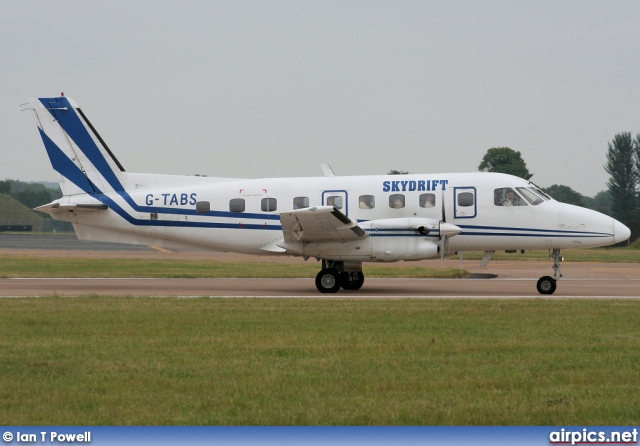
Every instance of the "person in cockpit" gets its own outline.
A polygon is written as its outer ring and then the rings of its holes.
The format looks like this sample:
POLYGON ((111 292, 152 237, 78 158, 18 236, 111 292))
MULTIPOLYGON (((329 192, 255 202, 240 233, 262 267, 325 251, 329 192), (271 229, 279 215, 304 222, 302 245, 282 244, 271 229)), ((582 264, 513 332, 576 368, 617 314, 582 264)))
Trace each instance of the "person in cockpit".
POLYGON ((513 189, 509 188, 507 188, 501 201, 499 205, 504 206, 519 206, 520 204, 520 199, 513 189))

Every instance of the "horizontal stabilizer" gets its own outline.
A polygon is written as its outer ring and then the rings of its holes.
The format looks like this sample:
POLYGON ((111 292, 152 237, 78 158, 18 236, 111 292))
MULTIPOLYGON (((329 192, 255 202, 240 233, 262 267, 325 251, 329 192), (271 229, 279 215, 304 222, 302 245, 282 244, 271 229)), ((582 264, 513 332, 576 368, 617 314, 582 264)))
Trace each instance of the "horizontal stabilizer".
POLYGON ((70 211, 79 212, 88 212, 99 211, 108 209, 108 206, 100 203, 90 204, 65 204, 55 201, 54 202, 34 208, 35 211, 51 214, 62 212, 70 211))

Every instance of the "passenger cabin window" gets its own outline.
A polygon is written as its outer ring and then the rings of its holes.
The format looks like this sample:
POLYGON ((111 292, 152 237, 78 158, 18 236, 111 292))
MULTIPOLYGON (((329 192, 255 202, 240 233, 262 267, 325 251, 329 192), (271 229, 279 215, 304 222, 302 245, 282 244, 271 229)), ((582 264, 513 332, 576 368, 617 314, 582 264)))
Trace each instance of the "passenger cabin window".
POLYGON ((389 207, 392 208, 397 209, 404 208, 405 206, 405 196, 402 194, 394 194, 389 197, 389 207))
POLYGON ((201 214, 205 213, 209 213, 211 209, 209 201, 198 201, 196 204, 196 212, 201 214))
POLYGON ((275 198, 263 198, 261 201, 261 210, 264 212, 271 212, 276 211, 277 207, 277 199, 275 198))
POLYGON ((309 198, 307 197, 295 197, 293 200, 293 210, 297 209, 308 208, 309 206, 309 198))
POLYGON ((362 209, 373 209, 375 206, 375 197, 372 195, 361 195, 359 198, 359 208, 362 209))
POLYGON ((342 209, 343 207, 343 198, 340 196, 329 196, 326 201, 326 205, 328 206, 332 206, 338 209, 342 209))
POLYGON ((429 193, 425 193, 427 194, 421 194, 419 197, 419 203, 420 207, 424 208, 428 208, 435 207, 436 203, 435 194, 429 193))
POLYGON ((237 198, 235 199, 231 199, 229 203, 229 208, 230 212, 244 212, 245 210, 245 200, 243 199, 237 198))
POLYGON ((494 204, 498 206, 528 206, 527 202, 518 195, 515 190, 509 187, 499 188, 494 190, 494 204))

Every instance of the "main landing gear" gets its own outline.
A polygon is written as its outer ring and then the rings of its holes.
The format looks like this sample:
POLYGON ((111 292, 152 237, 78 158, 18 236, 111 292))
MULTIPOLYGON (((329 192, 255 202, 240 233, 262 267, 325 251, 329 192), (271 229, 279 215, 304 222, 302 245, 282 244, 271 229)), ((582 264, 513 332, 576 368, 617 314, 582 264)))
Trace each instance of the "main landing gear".
POLYGON ((544 276, 539 279, 537 283, 537 289, 540 294, 553 294, 556 289, 556 283, 562 276, 562 272, 559 263, 563 260, 560 254, 560 249, 553 249, 551 255, 554 260, 553 270, 554 269, 554 277, 544 276))
POLYGON ((335 293, 341 288, 348 290, 359 290, 362 286, 364 282, 364 275, 361 270, 349 271, 344 271, 344 262, 338 261, 322 260, 322 269, 316 277, 316 288, 322 293, 335 293))

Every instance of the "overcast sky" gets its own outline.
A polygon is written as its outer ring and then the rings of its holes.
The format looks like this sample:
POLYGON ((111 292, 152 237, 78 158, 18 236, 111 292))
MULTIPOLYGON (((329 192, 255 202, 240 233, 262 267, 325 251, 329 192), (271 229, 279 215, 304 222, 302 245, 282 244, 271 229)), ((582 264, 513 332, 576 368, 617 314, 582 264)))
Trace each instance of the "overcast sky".
POLYGON ((543 187, 562 183, 589 197, 606 188, 608 176, 603 168, 608 144, 618 132, 640 133, 640 1, 326 1, 129 1, 42 1, 2 0, 0 7, 0 77, 0 177, 30 181, 55 181, 32 116, 18 107, 28 98, 64 95, 74 98, 128 171, 176 174, 240 177, 320 176, 320 163, 329 163, 338 175, 384 174, 391 169, 422 173, 475 171, 488 148, 506 146, 521 152, 534 182, 543 187))

